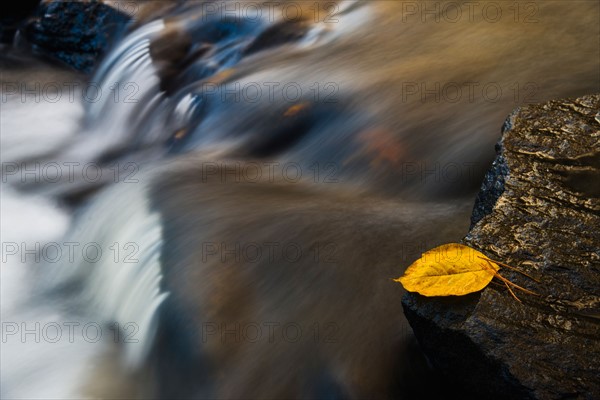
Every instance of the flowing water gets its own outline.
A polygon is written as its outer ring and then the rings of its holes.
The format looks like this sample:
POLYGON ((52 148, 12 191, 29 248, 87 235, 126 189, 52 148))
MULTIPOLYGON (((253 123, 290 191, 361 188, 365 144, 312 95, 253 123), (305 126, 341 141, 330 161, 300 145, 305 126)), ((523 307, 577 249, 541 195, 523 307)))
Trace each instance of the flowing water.
POLYGON ((135 23, 104 57, 91 77, 75 73, 20 48, 2 48, 1 154, 2 158, 2 258, 1 282, 2 326, 2 398, 420 398, 445 392, 436 389, 439 379, 418 351, 401 307, 402 288, 393 281, 420 253, 438 244, 460 240, 468 228, 471 208, 483 175, 491 163, 504 119, 516 106, 597 92, 600 88, 598 20, 600 5, 586 1, 516 2, 432 2, 356 1, 287 3, 168 1, 140 3, 132 7, 135 23))

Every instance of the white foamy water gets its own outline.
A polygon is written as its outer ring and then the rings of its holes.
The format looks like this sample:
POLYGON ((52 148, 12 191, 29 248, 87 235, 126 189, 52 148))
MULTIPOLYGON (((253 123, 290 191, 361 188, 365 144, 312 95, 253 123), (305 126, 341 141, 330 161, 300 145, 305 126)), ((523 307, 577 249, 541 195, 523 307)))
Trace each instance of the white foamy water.
POLYGON ((38 103, 34 98, 23 98, 19 95, 8 95, 2 94, 2 118, 0 118, 0 152, 3 163, 12 162, 17 162, 26 158, 38 157, 59 150, 67 145, 76 134, 83 114, 83 107, 80 101, 74 96, 71 100, 66 92, 57 102, 50 102, 40 96, 38 103))
POLYGON ((89 369, 93 367, 92 360, 105 348, 104 339, 96 340, 92 325, 85 334, 81 331, 86 323, 66 311, 59 302, 41 301, 34 297, 35 290, 34 283, 44 259, 37 260, 32 250, 51 242, 59 242, 69 226, 70 218, 67 212, 50 199, 20 194, 6 185, 1 185, 1 220, 2 260, 0 272, 0 293, 2 336, 0 363, 2 372, 0 380, 1 397, 15 399, 63 399, 80 397, 79 387, 89 369))
MULTIPOLYGON (((50 101, 41 93, 39 98, 31 97, 22 99, 20 95, 2 94, 2 117, 0 121, 0 156, 4 167, 9 168, 10 172, 3 171, 0 187, 0 238, 2 249, 2 258, 0 266, 0 313, 2 339, 0 343, 0 397, 14 399, 56 399, 81 398, 80 387, 84 377, 92 366, 91 362, 105 346, 105 338, 95 341, 93 330, 83 333, 85 322, 65 309, 63 304, 39 298, 37 279, 43 276, 44 258, 37 252, 49 243, 60 243, 71 222, 71 213, 52 198, 37 194, 20 192, 16 187, 24 183, 24 176, 11 167, 24 168, 29 180, 40 178, 39 160, 57 153, 70 144, 79 131, 84 108, 74 91, 73 96, 62 92, 58 101, 50 101)), ((53 70, 47 75, 36 69, 31 82, 52 81, 53 70)), ((20 77, 3 72, 3 81, 19 81, 20 77)), ((76 77, 61 75, 64 82, 76 81, 76 77)))

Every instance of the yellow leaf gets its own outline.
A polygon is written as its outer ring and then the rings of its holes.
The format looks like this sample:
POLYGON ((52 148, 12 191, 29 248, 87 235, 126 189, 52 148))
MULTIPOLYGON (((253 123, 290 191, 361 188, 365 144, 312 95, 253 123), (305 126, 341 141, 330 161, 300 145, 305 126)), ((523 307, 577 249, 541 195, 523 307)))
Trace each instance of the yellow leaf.
POLYGON ((408 267, 403 276, 395 280, 403 285, 405 289, 411 292, 417 292, 425 296, 459 296, 482 290, 488 285, 499 269, 498 265, 483 254, 469 247, 459 244, 453 243, 440 246, 426 252, 421 257, 408 267))

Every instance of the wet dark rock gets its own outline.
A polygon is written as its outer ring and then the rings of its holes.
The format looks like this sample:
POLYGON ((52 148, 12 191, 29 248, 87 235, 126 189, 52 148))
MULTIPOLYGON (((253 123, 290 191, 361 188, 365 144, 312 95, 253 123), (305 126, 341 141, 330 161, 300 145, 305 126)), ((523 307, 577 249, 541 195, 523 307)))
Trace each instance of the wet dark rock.
POLYGON ((0 43, 12 43, 15 34, 23 20, 32 14, 40 2, 40 0, 22 0, 15 2, 11 2, 7 1, 0 3, 0 43))
POLYGON ((310 27, 306 22, 293 20, 284 20, 270 27, 260 34, 246 49, 244 53, 248 55, 252 54, 278 46, 291 42, 294 42, 304 37, 307 33, 310 27))
POLYGON ((448 378, 460 383, 468 393, 480 398, 599 399, 600 395, 600 202, 598 191, 600 180, 600 94, 572 100, 555 101, 523 107, 510 116, 497 149, 497 159, 483 183, 473 214, 474 224, 463 243, 479 250, 491 258, 507 263, 539 279, 539 283, 505 268, 501 270, 502 275, 519 285, 540 293, 539 297, 516 291, 523 304, 512 298, 504 286, 491 284, 481 292, 464 297, 428 298, 415 294, 407 294, 403 300, 404 310, 419 342, 432 364, 448 378))
POLYGON ((46 3, 42 3, 34 15, 22 30, 23 35, 33 46, 37 50, 54 57, 83 72, 91 72, 99 58, 117 38, 119 33, 123 32, 130 20, 129 16, 105 4, 96 2, 60 1, 53 1, 46 3))
MULTIPOLYGON (((504 157, 501 153, 501 143, 497 143, 495 147, 497 156, 492 165, 485 175, 479 192, 476 198, 471 220, 471 228, 485 216, 491 212, 498 199, 504 191, 504 187, 505 179, 508 174, 508 169, 504 157)), ((502 134, 511 129, 515 116, 519 111, 517 108, 506 120, 502 128, 502 134)))
POLYGON ((491 212, 499 197, 503 194, 505 179, 508 173, 505 160, 500 154, 493 163, 491 168, 486 174, 479 193, 476 198, 471 220, 471 228, 475 226, 482 218, 491 213, 491 212))

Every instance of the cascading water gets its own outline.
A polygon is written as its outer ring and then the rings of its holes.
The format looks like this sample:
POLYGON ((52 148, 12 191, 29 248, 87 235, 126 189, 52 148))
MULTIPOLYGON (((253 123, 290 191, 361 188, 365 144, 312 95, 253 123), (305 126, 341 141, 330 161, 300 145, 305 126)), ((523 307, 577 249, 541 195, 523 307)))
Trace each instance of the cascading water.
POLYGON ((130 32, 105 55, 92 76, 82 76, 27 56, 28 69, 3 59, 2 140, 2 398, 163 397, 357 397, 415 395, 413 386, 432 377, 420 357, 402 349, 413 339, 400 307, 401 289, 385 285, 411 261, 398 247, 413 245, 416 257, 423 246, 459 240, 467 228, 470 208, 506 116, 520 104, 557 97, 576 96, 599 90, 594 24, 597 4, 539 3, 539 18, 533 24, 517 13, 493 22, 481 12, 454 20, 443 13, 446 8, 416 16, 406 1, 298 3, 303 16, 290 16, 288 6, 242 2, 166 2, 162 14, 136 21, 130 32), (271 346, 203 340, 204 328, 239 322, 285 321, 338 323, 339 348, 322 343, 271 346), (301 243, 313 253, 317 237, 336 244, 341 261, 316 271, 311 263, 245 263, 239 260, 205 260, 206 252, 226 243, 301 243), (20 254, 19 247, 40 248, 54 243, 96 244, 105 254, 98 263, 81 256, 55 262, 20 254), (59 102, 24 100, 11 82, 77 82, 73 98, 63 95, 59 102), (11 330, 34 326, 37 321, 46 327, 76 323, 74 343, 66 333, 55 343, 25 340, 11 330), (31 179, 56 164, 70 172, 56 179, 31 179), (87 324, 106 333, 97 341, 81 340, 87 324), (263 175, 252 181, 245 173, 257 167, 263 175), (135 341, 111 340, 133 334, 135 341), (90 170, 100 171, 98 179, 89 177, 90 170))

